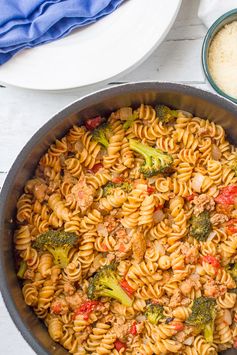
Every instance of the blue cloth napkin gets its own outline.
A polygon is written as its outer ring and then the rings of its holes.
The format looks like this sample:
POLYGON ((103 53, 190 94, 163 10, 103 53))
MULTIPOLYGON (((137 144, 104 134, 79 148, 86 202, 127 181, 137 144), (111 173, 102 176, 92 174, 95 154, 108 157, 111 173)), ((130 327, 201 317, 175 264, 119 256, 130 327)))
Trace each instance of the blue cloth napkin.
POLYGON ((124 1, 122 0, 0 0, 0 65, 9 60, 15 54, 25 48, 30 48, 40 44, 46 43, 64 37, 74 29, 80 27, 90 24, 111 13, 124 1))

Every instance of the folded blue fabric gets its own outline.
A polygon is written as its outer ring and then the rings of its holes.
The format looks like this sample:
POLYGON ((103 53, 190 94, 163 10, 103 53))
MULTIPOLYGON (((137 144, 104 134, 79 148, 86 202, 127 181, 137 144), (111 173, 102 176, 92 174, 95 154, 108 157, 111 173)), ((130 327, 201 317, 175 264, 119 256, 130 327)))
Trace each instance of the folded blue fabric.
POLYGON ((123 0, 0 0, 0 64, 3 64, 19 51, 25 48, 30 48, 40 44, 46 43, 64 37, 74 29, 80 27, 90 24, 111 13, 121 4, 123 0))

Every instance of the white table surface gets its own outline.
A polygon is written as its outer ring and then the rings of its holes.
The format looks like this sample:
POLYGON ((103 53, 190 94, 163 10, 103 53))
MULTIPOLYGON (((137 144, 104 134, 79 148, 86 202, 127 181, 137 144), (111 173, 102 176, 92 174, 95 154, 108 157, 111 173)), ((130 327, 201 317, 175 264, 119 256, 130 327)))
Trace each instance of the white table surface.
MULTIPOLYGON (((207 90, 211 90, 207 84, 201 68, 201 48, 206 29, 201 23, 197 16, 197 12, 199 0, 183 0, 178 16, 173 26, 166 39, 146 61, 136 69, 125 76, 121 77, 117 82, 124 82, 144 80, 148 80, 169 81, 188 84, 207 90)), ((54 93, 50 93, 31 91, 8 87, 0 87, 0 185, 1 187, 9 169, 17 155, 24 145, 37 130, 56 112, 74 100, 85 94, 89 93, 99 88, 108 87, 112 83, 108 83, 76 90, 70 92, 54 93)), ((33 355, 34 351, 30 348, 14 325, 10 317, 0 296, 0 355, 33 355)))

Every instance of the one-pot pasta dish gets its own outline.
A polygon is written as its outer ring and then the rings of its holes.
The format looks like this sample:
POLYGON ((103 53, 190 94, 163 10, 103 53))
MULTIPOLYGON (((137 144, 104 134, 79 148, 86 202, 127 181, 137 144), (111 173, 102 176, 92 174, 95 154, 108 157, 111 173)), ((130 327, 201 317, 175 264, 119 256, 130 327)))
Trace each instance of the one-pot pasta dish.
POLYGON ((15 247, 18 276, 21 280, 24 300, 45 324, 52 339, 60 344, 70 353, 78 355, 91 354, 124 354, 141 355, 166 354, 209 355, 228 348, 237 347, 236 309, 237 283, 237 149, 228 142, 223 128, 215 123, 163 105, 150 106, 142 104, 139 108, 122 107, 106 118, 99 116, 87 119, 82 126, 73 126, 64 138, 56 140, 40 160, 34 175, 25 185, 24 192, 17 202, 17 229, 15 233, 15 247))

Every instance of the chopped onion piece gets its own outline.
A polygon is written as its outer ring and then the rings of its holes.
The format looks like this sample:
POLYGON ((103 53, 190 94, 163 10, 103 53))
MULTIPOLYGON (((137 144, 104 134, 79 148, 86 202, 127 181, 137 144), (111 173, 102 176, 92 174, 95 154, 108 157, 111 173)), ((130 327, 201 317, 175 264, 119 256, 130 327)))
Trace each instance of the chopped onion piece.
POLYGON ((83 143, 79 140, 75 143, 75 147, 74 145, 76 151, 78 152, 82 152, 82 151, 84 147, 83 143))
POLYGON ((160 243, 159 242, 156 244, 156 248, 158 251, 160 256, 166 255, 165 254, 166 252, 164 246, 160 243))
POLYGON ((197 173, 192 180, 191 185, 193 189, 195 192, 199 192, 199 193, 201 192, 201 188, 204 180, 205 178, 205 176, 200 173, 197 173))
POLYGON ((142 322, 146 320, 146 319, 145 315, 138 315, 136 318, 136 319, 138 322, 142 322))
POLYGON ((224 310, 223 320, 229 325, 233 324, 232 323, 232 321, 231 312, 227 309, 224 310))
POLYGON ((165 215, 162 210, 159 210, 155 211, 153 215, 153 219, 154 223, 158 223, 162 221, 164 219, 165 215))
POLYGON ((207 241, 212 241, 212 240, 216 235, 216 231, 212 231, 209 235, 207 239, 207 241))
POLYGON ((154 182, 158 179, 156 178, 158 177, 155 176, 148 178, 149 185, 150 184, 156 183, 154 182))
POLYGON ((188 337, 187 339, 185 339, 183 343, 186 345, 190 346, 190 344, 191 346, 194 340, 194 336, 192 336, 188 337))
POLYGON ((120 108, 119 111, 119 118, 122 120, 127 120, 132 117, 133 111, 132 113, 132 108, 130 107, 122 107, 124 108, 120 108))
POLYGON ((108 236, 108 231, 106 227, 102 224, 98 224, 97 227, 97 231, 99 235, 99 236, 106 237, 108 236))
POLYGON ((219 160, 221 157, 221 152, 218 146, 214 144, 212 146, 212 151, 211 149, 212 154, 212 158, 215 160, 219 161, 219 160))

